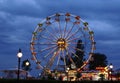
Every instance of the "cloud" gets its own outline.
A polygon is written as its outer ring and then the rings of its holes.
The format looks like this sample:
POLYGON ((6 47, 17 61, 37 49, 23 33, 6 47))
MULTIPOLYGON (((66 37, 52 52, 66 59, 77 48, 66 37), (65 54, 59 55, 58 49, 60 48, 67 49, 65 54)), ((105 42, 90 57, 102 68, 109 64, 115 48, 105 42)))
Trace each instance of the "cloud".
POLYGON ((8 1, 10 0, 6 0, 1 3, 0 4, 1 5, 0 10, 10 14, 13 15, 29 16, 31 16, 31 18, 34 14, 35 17, 38 16, 38 12, 37 14, 38 10, 40 10, 40 9, 36 4, 34 0, 28 0, 30 1, 26 0, 19 0, 21 1, 16 0, 8 1))

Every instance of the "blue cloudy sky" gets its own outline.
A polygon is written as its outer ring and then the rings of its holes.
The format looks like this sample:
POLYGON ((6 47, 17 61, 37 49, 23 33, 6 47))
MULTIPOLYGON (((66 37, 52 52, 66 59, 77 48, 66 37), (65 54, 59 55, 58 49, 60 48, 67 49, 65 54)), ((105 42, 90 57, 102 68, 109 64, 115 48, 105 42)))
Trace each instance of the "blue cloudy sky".
POLYGON ((22 61, 23 60, 29 58, 31 58, 30 47, 30 43, 32 35, 32 33, 40 21, 48 16, 52 15, 56 13, 64 13, 68 12, 75 15, 78 15, 83 19, 89 23, 90 28, 94 31, 96 44, 96 51, 94 52, 98 52, 106 55, 109 63, 113 63, 115 69, 120 67, 120 34, 120 0, 0 0, 0 69, 4 69, 14 67, 18 66, 17 65, 17 58, 16 54, 17 54, 19 48, 21 48, 23 53, 22 61))

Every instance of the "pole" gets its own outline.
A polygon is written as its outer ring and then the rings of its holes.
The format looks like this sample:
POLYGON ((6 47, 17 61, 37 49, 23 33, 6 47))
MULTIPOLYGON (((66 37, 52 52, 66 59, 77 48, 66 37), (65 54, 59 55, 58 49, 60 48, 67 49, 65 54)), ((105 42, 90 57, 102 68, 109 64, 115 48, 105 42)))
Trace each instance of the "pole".
POLYGON ((109 81, 110 72, 108 69, 108 79, 109 81))
POLYGON ((112 68, 111 70, 111 82, 112 80, 112 68))
POLYGON ((26 70, 26 80, 28 77, 28 72, 26 70))
POLYGON ((20 78, 20 74, 19 76, 20 72, 20 58, 18 56, 18 73, 17 78, 19 81, 20 78))
POLYGON ((68 71, 67 73, 67 82, 68 80, 68 71))

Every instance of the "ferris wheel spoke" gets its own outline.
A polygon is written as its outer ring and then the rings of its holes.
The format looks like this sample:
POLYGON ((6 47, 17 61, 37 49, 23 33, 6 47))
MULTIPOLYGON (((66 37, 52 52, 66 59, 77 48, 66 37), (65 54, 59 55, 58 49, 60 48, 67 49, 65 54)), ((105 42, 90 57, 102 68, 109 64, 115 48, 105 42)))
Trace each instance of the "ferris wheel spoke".
MULTIPOLYGON (((56 49, 53 49, 52 51, 46 54, 43 58, 43 59, 45 62, 46 64, 46 59, 49 55, 53 53, 52 57, 53 59, 55 55, 54 52, 56 49)), ((46 65, 47 65, 52 64, 50 63, 52 59, 50 58, 46 65)), ((46 67, 47 67, 48 66, 46 66, 46 67)))
MULTIPOLYGON (((52 24, 51 26, 50 24, 52 32, 53 32, 54 32, 55 40, 56 39, 60 38, 59 37, 58 35, 55 35, 56 34, 60 33, 58 32, 60 31, 56 30, 56 26, 54 25, 56 25, 56 21, 53 21, 52 24)), ((52 33, 52 34, 53 34, 53 33, 52 33)))
POLYGON ((72 63, 73 64, 75 65, 75 63, 69 53, 68 48, 67 51, 67 55, 69 59, 72 63))
POLYGON ((74 49, 84 53, 84 55, 89 55, 89 53, 87 53, 87 51, 82 50, 78 48, 75 48, 71 47, 74 49))
POLYGON ((59 53, 59 49, 56 53, 55 52, 51 58, 50 58, 46 67, 49 68, 51 67, 56 57, 59 53))
POLYGON ((48 62, 46 66, 46 68, 50 68, 52 65, 54 61, 54 58, 57 56, 53 55, 48 62))
POLYGON ((78 58, 79 58, 78 55, 75 54, 75 51, 74 53, 71 49, 70 51, 71 53, 78 58))
MULTIPOLYGON (((81 60, 79 56, 74 52, 71 50, 69 51, 73 54, 71 56, 74 56, 73 59, 73 63, 72 63, 76 68, 76 61, 74 59, 75 56, 77 58, 77 60, 81 60)), ((71 58, 72 58, 73 57, 71 57, 71 58)))
POLYGON ((57 46, 50 46, 48 47, 40 50, 40 52, 41 52, 51 49, 55 48, 57 46))
POLYGON ((49 38, 45 36, 41 36, 42 38, 47 39, 51 41, 56 42, 56 41, 51 38, 53 37, 50 38, 49 36, 49 38))
POLYGON ((68 40, 72 37, 78 33, 79 29, 74 32, 75 33, 69 34, 69 36, 65 39, 68 40))
POLYGON ((60 38, 62 38, 62 32, 60 22, 58 22, 58 25, 60 33, 60 38))
POLYGON ((57 65, 58 67, 60 60, 60 56, 58 56, 57 65))
POLYGON ((59 39, 51 32, 46 29, 47 33, 48 31, 48 36, 50 33, 51 38, 55 38, 53 39, 55 40, 59 39))
POLYGON ((66 52, 62 50, 62 58, 64 61, 65 69, 66 67, 66 62, 65 57, 65 53, 63 52, 66 52), (64 58, 63 59, 63 57, 64 57, 64 58))
POLYGON ((61 39, 62 37, 62 31, 60 23, 60 15, 57 15, 55 19, 58 24, 58 26, 57 26, 59 30, 58 32, 61 39))
POLYGON ((37 45, 56 45, 56 43, 46 42, 42 43, 38 43, 37 45))
MULTIPOLYGON (((76 42, 72 42, 68 43, 68 45, 77 45, 78 43, 76 42)), ((84 45, 84 43, 80 43, 78 44, 80 45, 84 45)))
POLYGON ((56 49, 58 48, 54 48, 53 50, 49 52, 44 56, 43 57, 41 62, 44 62, 45 60, 45 63, 49 64, 47 63, 51 62, 51 60, 48 61, 50 62, 47 62, 46 59, 49 55, 53 54, 53 57, 55 55, 56 57, 58 53, 56 53, 56 49))
POLYGON ((65 35, 67 27, 67 22, 65 21, 63 34, 63 37, 64 39, 65 35))
POLYGON ((78 48, 72 47, 72 46, 70 47, 81 52, 83 52, 85 51, 78 48))
MULTIPOLYGON (((54 34, 58 34, 58 30, 57 31, 54 25, 51 25, 51 28, 52 28, 52 32, 54 32, 54 34)), ((54 35, 57 40, 59 37, 58 35, 54 35)), ((53 33, 52 33, 53 34, 53 33)))
POLYGON ((68 42, 72 42, 70 41, 78 40, 82 38, 82 36, 80 36, 78 37, 69 39, 69 40, 66 41, 68 42))
POLYGON ((72 30, 75 24, 74 23, 68 32, 66 32, 65 39, 68 37, 72 30))

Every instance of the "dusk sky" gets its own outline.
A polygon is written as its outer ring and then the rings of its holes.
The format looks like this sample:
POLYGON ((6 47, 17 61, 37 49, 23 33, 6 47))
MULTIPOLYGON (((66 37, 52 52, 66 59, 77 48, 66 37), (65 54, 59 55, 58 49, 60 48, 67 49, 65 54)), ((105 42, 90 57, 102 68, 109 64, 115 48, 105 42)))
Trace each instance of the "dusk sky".
MULTIPOLYGON (((0 0, 0 69, 5 69, 17 67, 17 53, 19 48, 23 49, 22 50, 23 56, 21 60, 30 59, 32 56, 30 50, 30 42, 32 37, 32 33, 36 27, 38 23, 48 16, 52 15, 56 13, 64 13, 68 12, 72 14, 80 16, 82 19, 88 22, 90 27, 94 32, 94 38, 96 42, 96 48, 95 52, 97 53, 98 52, 106 55, 107 57, 108 63, 112 63, 115 69, 120 68, 120 0, 0 0)), ((30 60, 31 64, 35 62, 30 60)), ((35 68, 32 68, 33 70, 34 72, 35 68)))

